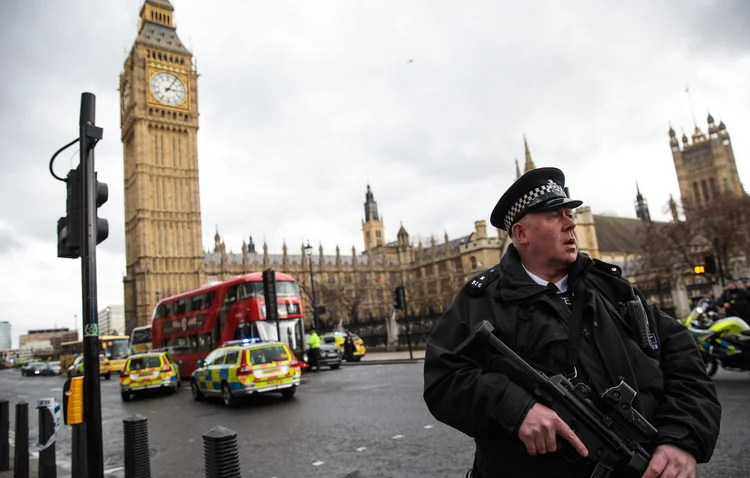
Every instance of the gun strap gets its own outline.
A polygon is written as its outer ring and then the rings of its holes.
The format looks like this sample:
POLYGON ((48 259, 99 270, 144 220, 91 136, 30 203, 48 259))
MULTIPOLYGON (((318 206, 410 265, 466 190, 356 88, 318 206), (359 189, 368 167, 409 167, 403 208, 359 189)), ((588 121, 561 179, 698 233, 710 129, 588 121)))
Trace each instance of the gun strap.
POLYGON ((572 315, 570 323, 568 344, 566 360, 566 368, 565 373, 570 377, 577 375, 577 371, 575 367, 578 355, 580 340, 582 334, 583 322, 583 312, 585 288, 582 279, 575 284, 573 302, 572 315))

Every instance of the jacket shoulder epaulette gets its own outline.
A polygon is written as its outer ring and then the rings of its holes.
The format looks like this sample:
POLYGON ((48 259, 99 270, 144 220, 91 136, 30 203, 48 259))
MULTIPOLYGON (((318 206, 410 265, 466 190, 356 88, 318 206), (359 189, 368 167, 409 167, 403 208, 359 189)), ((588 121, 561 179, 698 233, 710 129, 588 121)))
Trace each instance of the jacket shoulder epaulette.
POLYGON ((618 278, 622 279, 622 271, 621 267, 616 265, 605 262, 598 259, 593 259, 594 268, 607 274, 618 278))
POLYGON ((472 297, 478 297, 484 294, 484 292, 487 288, 499 275, 499 267, 496 267, 482 272, 476 275, 466 286, 466 293, 472 297))

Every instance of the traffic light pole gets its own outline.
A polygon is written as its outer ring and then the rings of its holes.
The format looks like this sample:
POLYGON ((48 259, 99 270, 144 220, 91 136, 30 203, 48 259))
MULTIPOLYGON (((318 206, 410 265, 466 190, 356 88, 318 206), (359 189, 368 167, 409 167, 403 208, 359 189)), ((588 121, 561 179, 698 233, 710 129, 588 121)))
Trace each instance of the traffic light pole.
POLYGON ((721 282, 722 290, 725 286, 725 280, 722 268, 721 253, 719 246, 719 242, 717 237, 714 237, 713 243, 714 251, 716 258, 717 271, 721 282))
POLYGON ((88 478, 103 478, 103 458, 99 358, 100 349, 98 331, 97 300, 96 250, 97 242, 97 186, 94 157, 94 149, 98 140, 102 139, 103 129, 95 126, 95 94, 83 93, 81 99, 80 122, 80 166, 83 195, 81 230, 81 250, 83 321, 84 387, 84 420, 86 427, 87 462, 88 478))

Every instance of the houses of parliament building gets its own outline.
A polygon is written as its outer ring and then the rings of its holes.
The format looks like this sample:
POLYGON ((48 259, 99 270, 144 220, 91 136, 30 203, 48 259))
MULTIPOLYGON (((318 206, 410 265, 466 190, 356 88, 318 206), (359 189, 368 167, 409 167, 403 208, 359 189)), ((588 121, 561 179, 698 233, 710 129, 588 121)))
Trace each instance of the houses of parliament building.
MULTIPOLYGON (((145 0, 140 12, 140 27, 119 79, 124 170, 126 255, 126 275, 124 279, 124 308, 128 332, 137 325, 150 324, 153 309, 159 299, 231 277, 270 268, 296 277, 304 290, 310 291, 310 267, 314 273, 317 304, 326 308, 322 321, 329 325, 387 316, 392 310, 392 290, 403 282, 410 310, 417 315, 442 311, 466 280, 497 263, 510 242, 505 232, 488 226, 486 220, 475 220, 471 231, 460 237, 414 239, 403 224, 390 241, 374 193, 367 184, 361 221, 364 249, 324 251, 322 245, 312 250, 299 243, 270 253, 265 243, 257 248, 250 236, 241 246, 241 252, 230 253, 217 230, 211 250, 203 250, 197 139, 199 125, 198 76, 191 52, 179 41, 174 22, 174 9, 168 0, 145 0)), ((694 137, 697 147, 686 142, 681 150, 672 130, 670 138, 682 194, 702 194, 718 187, 740 187, 724 123, 713 128, 709 137, 694 137), (724 158, 713 182, 695 179, 695 173, 707 178, 706 169, 695 166, 707 162, 715 154, 724 158), (691 148, 700 150, 700 159, 688 160, 691 148)), ((638 219, 596 215, 586 206, 576 209, 576 220, 581 250, 606 261, 627 264, 640 250, 637 231, 650 218, 645 200, 638 192, 636 204, 638 219)), ((524 138, 525 155, 524 172, 536 167, 524 138)), ((311 310, 309 296, 304 293, 307 310, 311 310)), ((516 161, 516 176, 522 172, 516 161)))

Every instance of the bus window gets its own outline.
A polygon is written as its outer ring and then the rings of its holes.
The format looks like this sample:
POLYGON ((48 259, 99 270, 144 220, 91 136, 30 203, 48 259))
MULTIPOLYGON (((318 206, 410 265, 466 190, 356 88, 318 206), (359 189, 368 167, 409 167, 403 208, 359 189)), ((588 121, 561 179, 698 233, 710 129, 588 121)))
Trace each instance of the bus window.
POLYGON ((251 297, 254 298, 260 298, 264 297, 263 284, 262 282, 253 282, 251 283, 246 284, 249 285, 247 286, 252 285, 252 292, 251 297))
POLYGON ((197 295, 192 298, 192 305, 191 309, 194 311, 201 310, 203 307, 204 295, 197 295))
POLYGON ((127 358, 130 353, 130 349, 129 338, 122 339, 118 339, 102 340, 102 349, 107 359, 116 360, 127 358))
POLYGON ((215 291, 209 292, 211 293, 206 294, 203 305, 203 308, 207 308, 211 306, 214 299, 215 293, 215 291))
MULTIPOLYGON (((296 283, 289 281, 283 281, 281 282, 276 282, 276 293, 277 297, 285 297, 300 296, 299 291, 296 283)), ((261 295, 262 293, 262 282, 261 284, 261 295)))
POLYGON ((175 303, 175 314, 183 314, 188 311, 187 308, 187 303, 186 299, 181 299, 175 303))
POLYGON ((260 338, 260 334, 257 325, 253 320, 252 322, 243 322, 239 324, 235 330, 235 333, 233 339, 235 340, 239 340, 247 338, 260 338))
POLYGON ((237 285, 234 285, 229 288, 226 294, 224 302, 225 304, 235 302, 237 299, 237 285))

